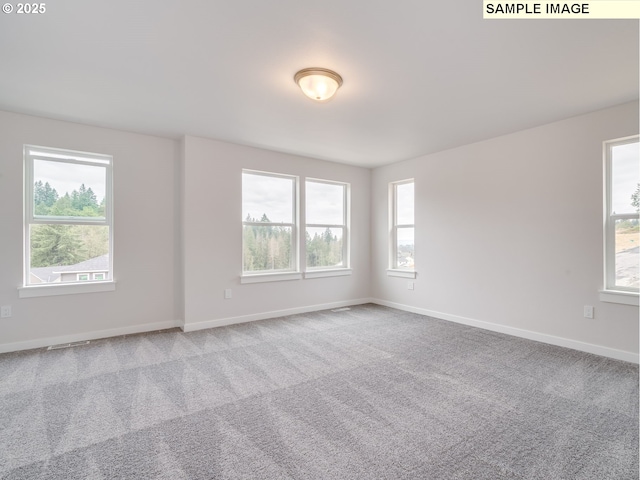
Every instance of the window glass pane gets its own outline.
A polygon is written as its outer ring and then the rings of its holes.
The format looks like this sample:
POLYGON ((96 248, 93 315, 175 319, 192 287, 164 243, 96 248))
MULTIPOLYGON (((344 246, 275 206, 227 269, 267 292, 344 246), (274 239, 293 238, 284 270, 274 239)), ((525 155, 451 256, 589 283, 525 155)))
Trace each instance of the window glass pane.
POLYGON ((264 175, 254 174, 244 172, 242 178, 243 194, 243 221, 249 221, 293 224, 294 206, 293 202, 294 196, 294 179, 264 175))
POLYGON ((414 268, 414 227, 399 227, 397 229, 396 242, 397 240, 396 251, 397 255, 396 262, 396 268, 405 268, 410 269, 414 268))
POLYGON ((293 269, 292 254, 292 227, 254 226, 245 226, 243 228, 243 259, 245 272, 260 271, 266 271, 289 270, 293 269))
POLYGON ((407 224, 414 224, 414 182, 408 183, 400 184, 396 185, 396 222, 398 225, 407 224))
POLYGON ((638 211, 638 190, 640 187, 640 150, 638 142, 614 146, 612 147, 611 176, 611 186, 612 190, 611 213, 615 214, 634 213, 638 211))
POLYGON ((311 268, 318 267, 334 267, 343 266, 343 228, 306 228, 306 235, 307 267, 311 268))
POLYGON ((81 225, 31 224, 30 229, 30 253, 29 284, 76 282, 81 278, 88 280, 90 274, 103 274, 105 278, 109 278, 109 227, 100 225, 81 225))
POLYGON ((627 219, 625 220, 616 220, 615 225, 615 285, 621 287, 631 287, 636 288, 640 287, 640 268, 639 264, 640 260, 639 249, 640 242, 639 225, 638 219, 627 219))
POLYGON ((33 164, 34 182, 34 215, 85 217, 105 217, 106 178, 106 167, 41 160, 34 160, 33 164))
POLYGON ((323 224, 342 225, 345 223, 344 216, 344 193, 345 189, 344 185, 331 184, 308 181, 306 183, 306 224, 323 224))

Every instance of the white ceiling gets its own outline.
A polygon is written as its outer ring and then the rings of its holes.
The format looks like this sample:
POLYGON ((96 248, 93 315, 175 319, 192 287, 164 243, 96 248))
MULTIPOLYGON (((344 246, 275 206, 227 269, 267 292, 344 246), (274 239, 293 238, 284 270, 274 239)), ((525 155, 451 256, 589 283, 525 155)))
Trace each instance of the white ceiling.
POLYGON ((292 0, 196 1, 57 0, 46 3, 47 12, 39 15, 0 14, 0 109, 164 136, 195 135, 362 166, 376 166, 450 148, 632 100, 638 99, 638 20, 483 20, 481 0, 432 1, 330 0, 319 2, 292 0), (292 79, 298 69, 315 66, 334 69, 343 76, 344 84, 332 101, 319 105, 304 97, 292 79))

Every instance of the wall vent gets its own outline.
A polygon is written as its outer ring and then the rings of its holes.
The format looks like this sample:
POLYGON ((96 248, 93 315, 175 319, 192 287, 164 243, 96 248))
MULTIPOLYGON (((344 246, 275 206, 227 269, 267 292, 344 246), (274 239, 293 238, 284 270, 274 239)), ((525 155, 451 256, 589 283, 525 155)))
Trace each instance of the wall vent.
POLYGON ((49 346, 46 350, 54 350, 67 348, 85 345, 89 345, 90 341, 82 341, 78 342, 74 342, 56 345, 49 346))

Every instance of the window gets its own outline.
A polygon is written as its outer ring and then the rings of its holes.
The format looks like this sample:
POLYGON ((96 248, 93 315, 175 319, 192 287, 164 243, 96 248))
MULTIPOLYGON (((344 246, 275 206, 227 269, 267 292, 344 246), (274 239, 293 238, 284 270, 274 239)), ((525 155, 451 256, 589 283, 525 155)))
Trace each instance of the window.
POLYGON ((298 272, 297 227, 297 178, 292 176, 244 170, 242 176, 243 253, 243 275, 268 274, 298 272))
POLYGON ((348 268, 348 229, 347 225, 348 207, 348 184, 313 179, 305 181, 306 247, 306 270, 348 268))
POLYGON ((633 293, 638 293, 640 284, 639 255, 640 240, 639 229, 640 189, 640 152, 637 136, 606 142, 604 143, 605 162, 605 290, 633 293))
POLYGON ((299 177, 289 175, 248 170, 242 170, 242 183, 243 265, 241 283, 248 283, 283 280, 296 280, 302 278, 301 266, 305 269, 304 278, 313 278, 350 275, 349 260, 349 184, 317 179, 306 179, 304 184, 305 190, 304 198, 299 198, 299 177), (298 225, 299 200, 305 213, 306 221, 304 232, 300 234, 298 225))
POLYGON ((390 184, 390 269, 410 272, 414 272, 414 181, 411 179, 390 184))
POLYGON ((76 283, 92 283, 86 270, 99 270, 105 272, 102 277, 93 280, 112 280, 112 156, 70 151, 26 145, 24 149, 25 173, 25 287, 69 284, 76 283))

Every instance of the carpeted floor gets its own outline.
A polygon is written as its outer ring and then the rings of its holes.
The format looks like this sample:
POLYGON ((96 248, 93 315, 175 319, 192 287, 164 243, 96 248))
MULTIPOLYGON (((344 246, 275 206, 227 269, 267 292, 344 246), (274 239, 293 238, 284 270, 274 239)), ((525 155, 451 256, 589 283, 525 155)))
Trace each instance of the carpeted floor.
POLYGON ((0 479, 87 479, 492 479, 638 479, 638 366, 374 305, 361 305, 342 312, 325 311, 189 333, 176 330, 101 340, 85 346, 53 351, 39 350, 0 355, 0 479))

